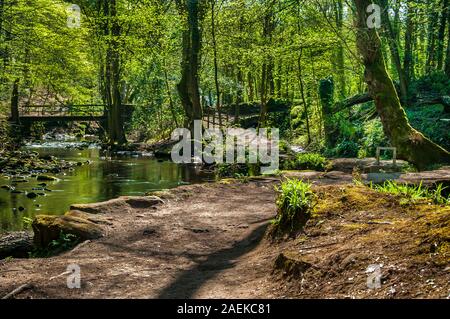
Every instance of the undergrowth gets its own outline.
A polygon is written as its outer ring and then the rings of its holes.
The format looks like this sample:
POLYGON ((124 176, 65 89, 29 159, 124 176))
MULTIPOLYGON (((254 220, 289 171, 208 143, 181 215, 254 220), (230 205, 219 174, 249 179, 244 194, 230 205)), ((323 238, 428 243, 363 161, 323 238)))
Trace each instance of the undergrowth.
POLYGON ((293 170, 306 170, 325 171, 327 167, 328 163, 326 158, 320 154, 316 153, 299 153, 293 160, 287 161, 284 165, 284 169, 293 170))
POLYGON ((415 202, 419 200, 429 200, 433 203, 439 205, 450 205, 450 197, 446 198, 442 193, 446 188, 442 184, 438 184, 435 188, 424 187, 422 182, 418 185, 414 185, 398 183, 394 181, 386 181, 380 185, 371 183, 370 188, 383 193, 387 193, 403 197, 402 203, 406 204, 411 202, 415 202))
POLYGON ((80 241, 78 237, 72 234, 67 234, 61 231, 58 239, 52 241, 47 247, 43 248, 35 248, 30 254, 30 258, 43 258, 52 256, 71 249, 75 247, 80 241))
POLYGON ((315 196, 312 190, 311 185, 300 180, 289 179, 281 183, 283 184, 275 188, 278 193, 278 197, 276 201, 276 204, 278 208, 278 213, 276 217, 273 221, 273 229, 272 234, 276 236, 288 233, 292 234, 302 229, 311 215, 314 205, 315 196))

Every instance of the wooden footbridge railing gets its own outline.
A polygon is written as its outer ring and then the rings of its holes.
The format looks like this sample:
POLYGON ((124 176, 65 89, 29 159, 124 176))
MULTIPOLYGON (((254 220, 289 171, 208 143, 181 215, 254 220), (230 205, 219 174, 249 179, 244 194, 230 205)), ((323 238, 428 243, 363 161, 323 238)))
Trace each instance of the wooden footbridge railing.
MULTIPOLYGON (((101 121, 106 119, 106 110, 105 105, 99 104, 86 104, 82 105, 25 105, 19 107, 19 118, 21 122, 45 122, 60 121, 64 122, 77 121, 101 121)), ((131 117, 132 109, 132 105, 123 105, 124 108, 123 117, 127 119, 131 117)))

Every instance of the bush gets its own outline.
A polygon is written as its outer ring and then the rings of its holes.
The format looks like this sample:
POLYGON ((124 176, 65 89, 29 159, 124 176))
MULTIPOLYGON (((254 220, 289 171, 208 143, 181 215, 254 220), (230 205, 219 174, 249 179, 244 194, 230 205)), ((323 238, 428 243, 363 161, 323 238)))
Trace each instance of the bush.
POLYGON ((247 176, 253 176, 260 175, 260 166, 257 164, 251 164, 247 163, 243 164, 237 163, 230 164, 226 163, 221 163, 216 165, 215 170, 217 177, 222 178, 230 177, 233 178, 241 178, 247 176))
POLYGON ((408 117, 412 126, 434 142, 437 143, 446 149, 450 151, 450 122, 446 121, 441 121, 440 119, 448 118, 448 116, 444 111, 442 105, 433 105, 430 106, 408 109, 407 112, 408 117))
POLYGON ((336 156, 349 158, 354 157, 356 157, 359 151, 359 144, 354 141, 345 139, 341 141, 340 141, 332 151, 332 153, 336 155, 336 156))
POLYGON ((363 137, 361 141, 362 145, 358 152, 358 158, 373 157, 376 155, 376 151, 377 147, 384 147, 389 145, 389 142, 384 133, 382 124, 380 120, 376 119, 368 122, 363 125, 363 137))
POLYGON ((298 180, 285 180, 276 190, 279 194, 276 203, 278 208, 278 212, 273 224, 272 235, 281 235, 287 233, 291 235, 297 232, 303 228, 309 218, 310 218, 314 203, 314 194, 311 188, 311 184, 298 180))
POLYGON ((291 152, 291 149, 289 143, 285 140, 280 140, 279 143, 279 149, 280 153, 282 153, 286 154, 291 152))
POLYGON ((324 171, 328 163, 327 159, 323 156, 317 153, 299 153, 294 160, 288 161, 285 165, 285 169, 300 170, 309 170, 324 171))
POLYGON ((430 74, 428 74, 415 81, 410 85, 409 90, 409 96, 417 97, 419 91, 419 95, 447 95, 450 90, 450 79, 443 71, 437 71, 430 74))

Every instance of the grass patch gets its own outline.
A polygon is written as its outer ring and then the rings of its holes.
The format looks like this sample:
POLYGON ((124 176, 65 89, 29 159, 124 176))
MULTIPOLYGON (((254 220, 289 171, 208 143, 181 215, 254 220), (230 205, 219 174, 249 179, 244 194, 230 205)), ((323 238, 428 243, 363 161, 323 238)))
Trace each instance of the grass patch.
POLYGON ((296 155, 295 159, 287 161, 284 165, 284 169, 291 170, 304 170, 325 171, 328 164, 328 160, 320 154, 316 153, 301 153, 296 155))
POLYGON ((273 220, 272 237, 283 235, 287 233, 292 236, 302 229, 310 217, 314 206, 315 196, 312 190, 311 185, 300 180, 289 179, 281 183, 280 187, 276 187, 276 191, 279 193, 276 202, 278 209, 277 217, 273 220))
POLYGON ((387 181, 380 185, 371 183, 369 187, 379 192, 393 194, 402 197, 404 200, 400 203, 406 204, 413 203, 420 200, 430 200, 433 204, 442 205, 446 205, 450 204, 450 198, 447 198, 441 194, 446 188, 442 184, 438 184, 435 188, 423 187, 422 182, 418 185, 403 184, 392 181, 387 181))

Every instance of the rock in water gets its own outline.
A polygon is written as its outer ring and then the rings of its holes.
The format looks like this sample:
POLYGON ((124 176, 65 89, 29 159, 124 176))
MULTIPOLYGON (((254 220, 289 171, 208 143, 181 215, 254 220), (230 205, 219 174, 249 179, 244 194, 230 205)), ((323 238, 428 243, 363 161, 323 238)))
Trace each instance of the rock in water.
POLYGON ((39 175, 37 178, 38 181, 56 181, 59 180, 55 177, 47 175, 39 175))
POLYGON ((99 226, 85 219, 77 217, 69 216, 37 215, 33 221, 32 226, 34 233, 34 244, 39 247, 47 247, 50 242, 59 238, 61 233, 76 235, 81 241, 99 238, 103 236, 103 229, 99 226))
POLYGON ((32 236, 27 232, 12 232, 5 235, 0 236, 0 259, 2 259, 11 256, 11 257, 20 258, 28 257, 28 252, 32 251, 33 245, 32 236))
POLYGON ((33 192, 29 192, 29 194, 28 192, 26 196, 30 199, 33 199, 37 197, 38 196, 37 194, 33 192))

